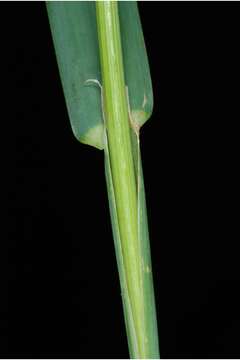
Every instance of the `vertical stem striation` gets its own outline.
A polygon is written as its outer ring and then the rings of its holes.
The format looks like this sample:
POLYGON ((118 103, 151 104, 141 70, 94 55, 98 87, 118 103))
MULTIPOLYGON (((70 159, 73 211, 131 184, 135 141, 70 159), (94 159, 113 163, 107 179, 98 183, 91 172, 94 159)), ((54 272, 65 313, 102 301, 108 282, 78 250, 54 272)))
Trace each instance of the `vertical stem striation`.
POLYGON ((103 91, 104 114, 113 183, 122 252, 126 276, 127 288, 133 319, 137 342, 137 352, 133 357, 143 358, 147 358, 146 347, 146 330, 144 326, 144 303, 141 273, 141 251, 138 236, 138 211, 137 182, 134 171, 134 165, 130 133, 130 125, 128 113, 128 107, 125 86, 119 20, 118 15, 118 1, 96 1, 96 7, 100 55, 103 91))

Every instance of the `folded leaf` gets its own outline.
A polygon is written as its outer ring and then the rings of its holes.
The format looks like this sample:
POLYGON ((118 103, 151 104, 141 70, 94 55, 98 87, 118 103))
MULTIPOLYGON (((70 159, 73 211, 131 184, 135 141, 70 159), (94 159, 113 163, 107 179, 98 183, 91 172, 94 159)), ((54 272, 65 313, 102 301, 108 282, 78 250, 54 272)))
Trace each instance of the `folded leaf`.
MULTIPOLYGON (((104 149, 103 136, 103 123, 100 91, 96 86, 92 86, 88 79, 97 80, 101 85, 101 76, 96 22, 95 3, 91 1, 48 1, 47 9, 56 55, 71 125, 75 137, 80 141, 100 149, 104 149)), ((153 104, 152 88, 148 61, 136 2, 130 2, 119 2, 119 12, 124 63, 125 81, 129 94, 130 107, 132 112, 132 120, 140 127, 151 115, 153 104)))

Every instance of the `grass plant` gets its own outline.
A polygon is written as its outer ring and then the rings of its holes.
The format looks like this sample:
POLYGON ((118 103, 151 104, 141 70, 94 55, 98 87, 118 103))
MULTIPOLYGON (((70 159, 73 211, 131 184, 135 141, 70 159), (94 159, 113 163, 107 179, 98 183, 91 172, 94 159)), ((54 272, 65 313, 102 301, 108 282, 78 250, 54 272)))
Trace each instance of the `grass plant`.
POLYGON ((153 102, 150 71, 136 2, 99 1, 95 2, 48 2, 47 7, 52 34, 66 102, 73 131, 78 140, 93 146, 104 151, 105 170, 114 241, 123 302, 124 315, 131 358, 159 358, 159 348, 151 263, 144 184, 140 152, 140 128, 151 114, 153 102))

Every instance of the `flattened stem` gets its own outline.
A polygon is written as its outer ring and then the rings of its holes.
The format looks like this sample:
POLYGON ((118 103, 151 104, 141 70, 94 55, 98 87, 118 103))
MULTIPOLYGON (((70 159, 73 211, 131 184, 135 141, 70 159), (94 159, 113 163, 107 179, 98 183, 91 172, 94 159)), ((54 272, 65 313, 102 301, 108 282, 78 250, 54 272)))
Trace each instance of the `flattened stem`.
POLYGON ((118 3, 115 1, 96 1, 97 22, 103 89, 103 108, 107 137, 110 165, 116 205, 117 218, 119 230, 124 268, 126 279, 128 296, 130 301, 131 313, 133 320, 135 333, 137 342, 136 353, 132 355, 136 358, 147 358, 147 337, 144 316, 144 301, 141 258, 141 248, 138 236, 138 210, 137 179, 135 178, 131 139, 130 134, 130 123, 128 113, 128 105, 125 86, 122 54, 118 12, 118 3))

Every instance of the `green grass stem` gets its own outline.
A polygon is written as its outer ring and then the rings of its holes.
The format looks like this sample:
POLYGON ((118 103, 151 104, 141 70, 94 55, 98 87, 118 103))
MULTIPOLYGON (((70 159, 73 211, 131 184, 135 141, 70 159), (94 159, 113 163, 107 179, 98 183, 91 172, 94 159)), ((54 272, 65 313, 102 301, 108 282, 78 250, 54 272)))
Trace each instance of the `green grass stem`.
POLYGON ((138 197, 137 180, 135 176, 133 155, 130 131, 131 131, 124 75, 119 21, 118 12, 118 2, 112 1, 96 2, 97 16, 97 23, 99 42, 103 92, 103 106, 104 118, 106 129, 110 165, 116 205, 117 219, 121 244, 123 263, 125 268, 127 292, 129 297, 131 312, 133 320, 137 345, 136 344, 134 357, 141 358, 148 358, 148 344, 144 318, 144 304, 143 285, 141 259, 141 246, 139 242, 138 225, 138 197))

